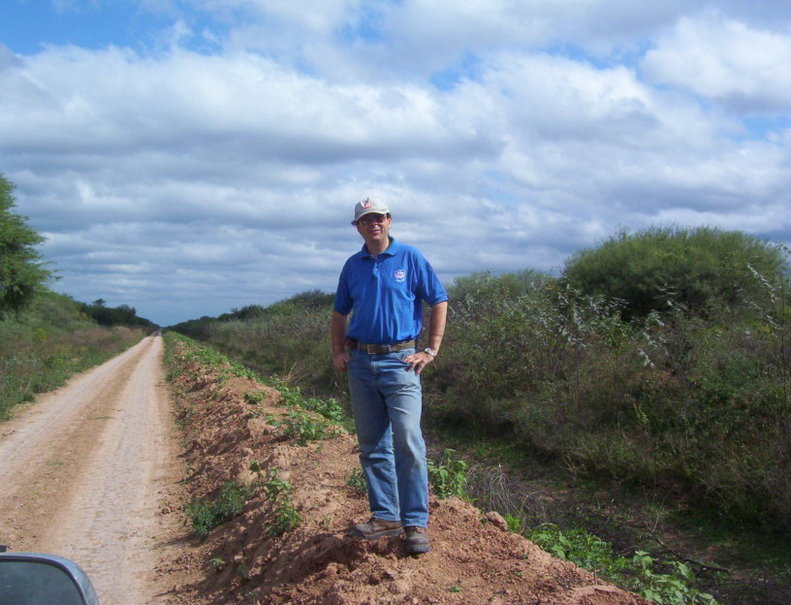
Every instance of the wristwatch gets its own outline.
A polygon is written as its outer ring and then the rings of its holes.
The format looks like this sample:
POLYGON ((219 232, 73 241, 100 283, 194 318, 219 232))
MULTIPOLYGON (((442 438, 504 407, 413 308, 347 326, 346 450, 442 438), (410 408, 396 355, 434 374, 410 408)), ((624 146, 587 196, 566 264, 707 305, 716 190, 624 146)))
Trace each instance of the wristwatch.
POLYGON ((427 347, 422 351, 428 354, 433 358, 436 358, 438 352, 428 347, 427 347))

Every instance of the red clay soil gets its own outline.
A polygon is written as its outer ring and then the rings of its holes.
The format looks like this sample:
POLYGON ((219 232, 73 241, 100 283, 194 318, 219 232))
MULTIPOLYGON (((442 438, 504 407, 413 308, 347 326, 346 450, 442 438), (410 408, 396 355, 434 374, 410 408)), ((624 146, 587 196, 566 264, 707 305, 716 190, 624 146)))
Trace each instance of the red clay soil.
POLYGON ((200 365, 190 364, 172 385, 185 427, 187 448, 183 455, 190 470, 187 485, 194 497, 215 497, 221 485, 232 479, 252 485, 260 476, 250 470, 251 462, 259 462, 264 478, 274 466, 295 488, 291 498, 301 518, 299 526, 281 536, 271 537, 265 529, 273 520, 273 506, 260 488, 237 518, 214 529, 203 544, 193 537, 180 559, 161 569, 164 582, 190 574, 203 580, 172 587, 164 602, 183 604, 224 604, 229 603, 346 605, 429 604, 642 605, 648 602, 598 579, 595 575, 551 556, 526 539, 509 531, 498 513, 485 513, 462 500, 431 497, 431 552, 418 557, 406 556, 400 536, 367 542, 347 535, 350 524, 368 519, 367 500, 346 483, 359 464, 354 436, 345 433, 303 446, 284 438, 282 429, 272 420, 288 413, 279 403, 279 393, 238 376, 224 380, 200 365), (263 392, 267 397, 259 404, 246 403, 244 395, 252 391, 263 392))

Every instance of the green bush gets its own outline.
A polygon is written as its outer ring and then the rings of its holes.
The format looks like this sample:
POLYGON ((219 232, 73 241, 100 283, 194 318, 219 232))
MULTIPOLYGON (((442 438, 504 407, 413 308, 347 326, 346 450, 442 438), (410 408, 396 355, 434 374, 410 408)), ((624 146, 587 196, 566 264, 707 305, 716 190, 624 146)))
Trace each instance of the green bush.
POLYGON ((623 231, 612 237, 596 248, 578 252, 567 261, 562 278, 573 287, 587 294, 625 300, 624 317, 646 316, 651 311, 666 311, 669 305, 679 304, 696 314, 706 315, 723 307, 748 308, 750 302, 762 299, 765 293, 761 279, 778 286, 784 280, 788 266, 782 250, 776 246, 741 232, 727 231, 706 227, 691 229, 666 227, 652 228, 633 234, 623 231))
MULTIPOLYGON (((791 439, 785 419, 791 415, 788 384, 789 368, 787 346, 791 332, 780 303, 756 317, 718 315, 709 319, 689 315, 679 306, 625 321, 618 303, 602 296, 585 295, 564 283, 546 282, 521 295, 504 296, 495 279, 487 275, 476 278, 481 287, 467 289, 467 298, 451 301, 451 316, 442 353, 424 379, 428 422, 475 429, 519 442, 526 453, 561 461, 589 477, 615 478, 646 486, 674 484, 684 486, 689 502, 701 504, 720 517, 770 527, 788 527, 791 520, 791 496, 786 484, 791 439)), ((770 291, 764 298, 782 303, 782 291, 770 291)))

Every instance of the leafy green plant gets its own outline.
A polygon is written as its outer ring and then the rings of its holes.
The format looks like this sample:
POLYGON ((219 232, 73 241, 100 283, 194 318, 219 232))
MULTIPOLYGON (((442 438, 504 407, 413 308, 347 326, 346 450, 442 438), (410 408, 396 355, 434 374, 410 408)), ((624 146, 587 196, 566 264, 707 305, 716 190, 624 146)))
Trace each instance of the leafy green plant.
POLYGON ((610 544, 582 529, 561 530, 557 525, 547 523, 526 532, 526 537, 557 558, 571 561, 582 567, 599 573, 609 578, 616 577, 629 566, 626 559, 614 555, 610 544))
POLYGON ((276 505, 273 514, 273 520, 266 525, 266 532, 273 536, 279 536, 297 527, 301 521, 298 511, 290 500, 294 487, 291 483, 281 477, 279 469, 271 468, 268 480, 263 485, 263 489, 267 498, 276 505))
POLYGON ((676 561, 669 563, 672 571, 666 574, 656 573, 653 569, 655 561, 647 552, 637 551, 632 560, 632 569, 637 571, 635 586, 641 596, 648 600, 661 605, 687 605, 691 604, 716 605, 717 602, 711 594, 701 592, 694 587, 696 579, 693 573, 685 563, 676 561))
POLYGON ((266 532, 270 535, 275 536, 279 536, 298 527, 301 521, 299 514, 294 505, 290 502, 279 502, 277 507, 274 512, 273 520, 266 525, 266 532))
POLYGON ((526 537, 557 558, 570 561, 586 569, 594 571, 610 581, 638 593, 646 599, 660 605, 716 605, 717 601, 709 594, 701 592, 695 587, 696 579, 688 565, 680 562, 667 562, 669 573, 662 573, 654 571, 655 561, 646 551, 637 551, 632 558, 616 555, 609 543, 581 529, 562 530, 555 524, 544 524, 525 533, 526 537))
POLYGON ((460 459, 455 459, 453 456, 455 452, 451 449, 446 449, 443 453, 441 460, 438 462, 431 460, 428 461, 428 472, 430 484, 439 498, 448 498, 452 497, 465 498, 467 497, 465 490, 468 466, 466 462, 460 459))
POLYGON ((257 480, 261 480, 264 473, 264 469, 259 460, 252 460, 248 467, 250 471, 256 474, 257 480))
POLYGON ((505 514, 503 517, 507 524, 509 531, 516 533, 521 534, 525 531, 524 524, 521 518, 517 515, 505 514))
POLYGON ((209 562, 213 569, 218 572, 223 570, 226 564, 222 558, 218 557, 215 557, 211 559, 210 558, 209 562))
POLYGON ((244 394, 244 398, 247 403, 251 405, 257 405, 261 403, 266 400, 267 394, 263 391, 249 391, 244 394))
POLYGON ((228 481, 221 487, 215 500, 203 499, 194 499, 185 505, 185 511, 191 519, 193 527, 199 539, 204 540, 214 528, 230 520, 242 511, 246 502, 254 494, 254 489, 234 481, 228 481))
POLYGON ((273 377, 266 381, 271 386, 280 392, 282 404, 289 407, 296 407, 315 412, 327 419, 331 421, 339 424, 348 430, 350 424, 350 420, 349 416, 344 409, 335 398, 304 397, 299 386, 290 386, 284 381, 276 377, 273 377))
POLYGON ((338 428, 322 418, 317 418, 300 410, 295 410, 293 408, 282 422, 284 427, 284 434, 287 438, 294 439, 300 445, 306 445, 310 442, 325 439, 333 436, 337 434, 338 428))
POLYGON ((352 488, 354 491, 360 495, 365 495, 367 492, 367 486, 363 472, 361 468, 355 468, 349 475, 346 480, 346 485, 352 488))
POLYGON ((294 492, 294 486, 289 482, 280 476, 280 470, 274 467, 269 470, 269 475, 266 482, 262 486, 264 493, 269 500, 274 502, 275 501, 282 497, 288 498, 294 492))

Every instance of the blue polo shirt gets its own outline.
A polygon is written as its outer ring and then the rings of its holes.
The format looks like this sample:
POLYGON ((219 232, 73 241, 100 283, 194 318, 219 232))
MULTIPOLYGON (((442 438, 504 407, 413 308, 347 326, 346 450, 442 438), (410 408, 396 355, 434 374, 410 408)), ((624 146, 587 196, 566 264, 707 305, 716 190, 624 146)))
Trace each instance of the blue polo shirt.
POLYGON ((430 264, 416 248, 401 244, 391 237, 389 248, 375 258, 369 254, 366 246, 346 261, 341 273, 335 297, 334 310, 343 315, 352 314, 347 333, 347 337, 369 344, 389 344, 418 338, 422 324, 422 300, 432 306, 448 299, 446 292, 430 264))

